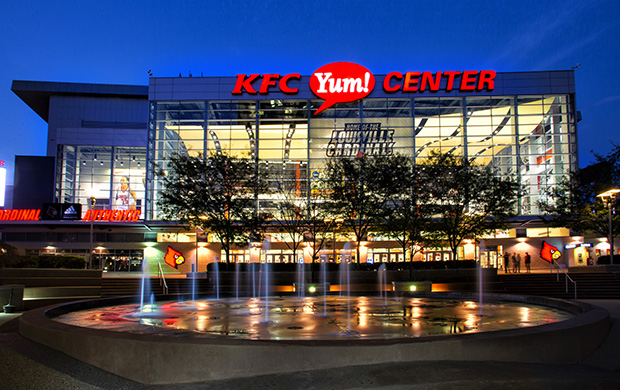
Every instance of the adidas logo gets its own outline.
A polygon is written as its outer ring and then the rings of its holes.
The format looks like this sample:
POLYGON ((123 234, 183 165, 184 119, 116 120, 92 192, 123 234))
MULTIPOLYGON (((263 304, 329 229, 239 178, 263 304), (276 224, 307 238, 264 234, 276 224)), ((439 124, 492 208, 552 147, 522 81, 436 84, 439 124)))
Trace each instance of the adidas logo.
POLYGON ((69 206, 64 212, 64 217, 76 217, 77 215, 77 213, 73 205, 71 206, 69 206))

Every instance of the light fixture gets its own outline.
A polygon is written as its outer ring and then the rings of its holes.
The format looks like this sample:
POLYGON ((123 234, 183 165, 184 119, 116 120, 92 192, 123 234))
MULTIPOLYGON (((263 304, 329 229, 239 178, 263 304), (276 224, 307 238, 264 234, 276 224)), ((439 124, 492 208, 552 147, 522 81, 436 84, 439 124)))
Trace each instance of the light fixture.
POLYGON ((614 265, 614 244, 612 228, 612 202, 614 202, 617 196, 620 191, 620 189, 612 189, 598 195, 608 208, 609 212, 608 216, 609 224, 609 234, 610 256, 610 264, 614 265))
POLYGON ((97 154, 94 154, 94 156, 93 160, 96 161, 97 161, 97 154))

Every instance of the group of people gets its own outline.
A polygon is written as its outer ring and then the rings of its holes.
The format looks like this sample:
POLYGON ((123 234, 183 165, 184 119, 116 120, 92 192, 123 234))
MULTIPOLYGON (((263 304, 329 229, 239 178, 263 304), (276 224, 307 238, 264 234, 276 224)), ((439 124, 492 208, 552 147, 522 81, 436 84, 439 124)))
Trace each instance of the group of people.
MULTIPOLYGON (((520 273, 521 269, 521 255, 515 252, 512 255, 508 252, 504 252, 503 256, 504 262, 504 267, 505 273, 510 273, 512 268, 512 273, 520 273)), ((525 252, 524 261, 527 273, 531 273, 531 257, 528 252, 525 252)))

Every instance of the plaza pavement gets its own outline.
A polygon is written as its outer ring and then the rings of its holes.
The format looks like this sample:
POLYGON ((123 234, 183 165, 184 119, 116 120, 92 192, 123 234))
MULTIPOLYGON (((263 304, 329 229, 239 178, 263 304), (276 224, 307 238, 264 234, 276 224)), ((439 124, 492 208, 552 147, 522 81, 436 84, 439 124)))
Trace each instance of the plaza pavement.
POLYGON ((620 300, 583 300, 602 307, 610 312, 612 327, 608 336, 599 349, 580 364, 538 364, 503 362, 440 361, 387 364, 309 371, 287 374, 270 375, 240 379, 176 385, 144 385, 113 375, 22 337, 17 332, 17 322, 20 314, 0 314, 0 389, 185 389, 189 390, 200 389, 216 390, 241 389, 261 390, 328 389, 386 389, 390 390, 409 389, 439 390, 456 389, 497 390, 530 389, 595 390, 620 389, 620 300))

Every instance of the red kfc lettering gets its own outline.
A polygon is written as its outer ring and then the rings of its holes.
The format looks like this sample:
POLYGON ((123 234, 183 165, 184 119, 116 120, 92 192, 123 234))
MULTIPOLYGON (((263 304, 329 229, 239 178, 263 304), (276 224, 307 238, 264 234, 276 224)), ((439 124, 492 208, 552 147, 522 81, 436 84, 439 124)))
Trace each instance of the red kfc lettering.
POLYGON ((259 92, 261 94, 267 94, 270 86, 275 86, 280 76, 279 74, 265 74, 264 73, 263 78, 259 92))
POLYGON ((253 88, 252 84, 256 79, 260 77, 260 74, 251 74, 246 80, 246 75, 242 74, 237 74, 237 81, 233 90, 231 94, 242 94, 244 89, 248 94, 257 94, 256 90, 253 88))
POLYGON ((290 88, 288 85, 289 80, 294 79, 300 80, 302 76, 298 73, 292 73, 284 76, 280 79, 279 86, 280 90, 284 93, 291 94, 297 93, 298 92, 298 88, 290 88))

